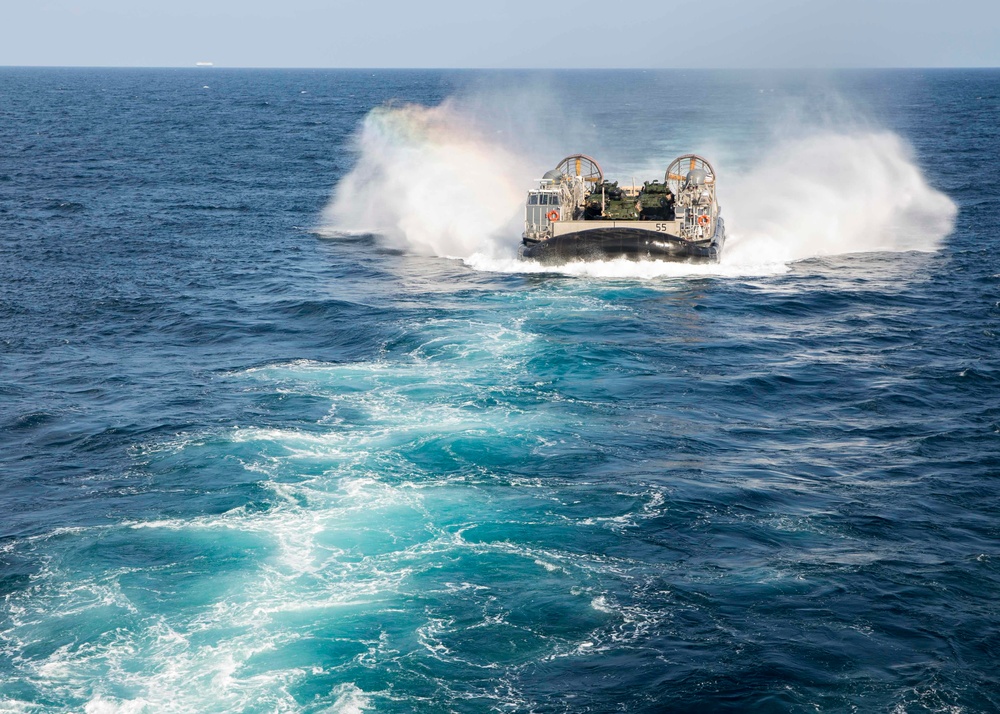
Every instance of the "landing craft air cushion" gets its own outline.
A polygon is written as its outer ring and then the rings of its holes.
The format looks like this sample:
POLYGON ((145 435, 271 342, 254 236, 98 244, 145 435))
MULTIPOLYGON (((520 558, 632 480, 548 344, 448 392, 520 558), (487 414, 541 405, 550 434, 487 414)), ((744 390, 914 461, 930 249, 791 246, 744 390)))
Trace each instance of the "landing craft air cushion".
POLYGON ((718 262, 725 242, 725 228, 716 197, 716 173, 707 160, 693 153, 679 157, 668 166, 663 183, 648 180, 641 186, 619 186, 617 182, 608 182, 595 159, 578 153, 565 158, 541 179, 538 188, 528 192, 521 256, 549 264, 578 260, 626 258, 691 262, 718 262))

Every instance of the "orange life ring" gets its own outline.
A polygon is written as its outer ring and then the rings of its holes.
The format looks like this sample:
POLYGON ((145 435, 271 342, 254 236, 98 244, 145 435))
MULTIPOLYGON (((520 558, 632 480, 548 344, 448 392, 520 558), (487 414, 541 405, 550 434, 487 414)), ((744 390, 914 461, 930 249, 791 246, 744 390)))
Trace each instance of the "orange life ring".
POLYGON ((705 226, 709 225, 710 221, 710 216, 702 214, 698 218, 698 224, 701 226, 705 226))
POLYGON ((547 217, 550 222, 559 220, 560 215, 558 211, 553 209, 547 215, 547 217))

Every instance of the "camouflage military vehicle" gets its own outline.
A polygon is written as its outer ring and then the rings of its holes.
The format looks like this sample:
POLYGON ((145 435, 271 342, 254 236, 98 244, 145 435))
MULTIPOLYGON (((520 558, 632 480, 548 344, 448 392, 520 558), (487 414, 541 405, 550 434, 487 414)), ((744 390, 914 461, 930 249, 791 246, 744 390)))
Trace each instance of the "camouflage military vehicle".
POLYGON ((626 258, 702 262, 718 262, 725 240, 725 228, 716 197, 716 173, 707 160, 693 153, 679 157, 668 166, 663 182, 647 181, 641 186, 619 186, 618 182, 607 182, 597 161, 585 155, 579 154, 567 157, 541 179, 538 188, 528 192, 521 256, 525 258, 554 263, 572 260, 626 258))

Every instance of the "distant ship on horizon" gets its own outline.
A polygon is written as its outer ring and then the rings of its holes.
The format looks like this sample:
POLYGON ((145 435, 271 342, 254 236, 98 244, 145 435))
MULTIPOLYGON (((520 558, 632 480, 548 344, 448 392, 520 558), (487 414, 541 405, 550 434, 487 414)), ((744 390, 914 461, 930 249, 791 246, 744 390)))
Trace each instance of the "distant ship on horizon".
POLYGON ((199 61, 195 63, 196 68, 197 67, 213 67, 215 63, 211 62, 203 61, 199 61))

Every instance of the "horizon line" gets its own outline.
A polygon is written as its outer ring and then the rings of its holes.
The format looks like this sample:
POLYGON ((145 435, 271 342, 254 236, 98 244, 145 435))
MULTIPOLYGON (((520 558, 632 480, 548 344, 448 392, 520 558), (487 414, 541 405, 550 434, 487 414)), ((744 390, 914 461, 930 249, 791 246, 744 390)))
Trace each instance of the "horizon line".
POLYGON ((754 71, 859 71, 882 70, 981 70, 1000 69, 998 65, 929 65, 925 66, 911 65, 835 66, 811 66, 789 67, 770 66, 734 67, 727 66, 711 67, 598 67, 498 67, 416 66, 407 67, 395 66, 294 66, 252 65, 221 65, 213 63, 193 63, 181 65, 114 65, 0 64, 0 69, 185 69, 209 71, 214 70, 319 70, 352 71, 547 71, 754 71))

